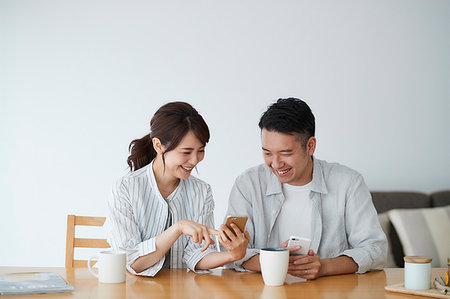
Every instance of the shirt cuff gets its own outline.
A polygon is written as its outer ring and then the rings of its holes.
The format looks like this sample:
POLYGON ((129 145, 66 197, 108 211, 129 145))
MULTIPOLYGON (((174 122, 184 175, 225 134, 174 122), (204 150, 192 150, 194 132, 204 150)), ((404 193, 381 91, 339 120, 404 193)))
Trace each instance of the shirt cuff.
POLYGON ((368 254, 365 250, 358 248, 354 248, 356 249, 352 249, 346 250, 340 255, 344 255, 349 257, 353 259, 356 264, 358 265, 358 269, 356 273, 362 274, 370 270, 371 270, 371 259, 370 254, 368 254))
POLYGON ((163 266, 165 260, 165 256, 155 264, 147 269, 138 273, 130 266, 135 262, 135 260, 140 257, 156 251, 155 238, 151 238, 138 244, 134 248, 126 249, 127 255, 127 270, 131 273, 135 275, 144 276, 155 276, 163 266))
POLYGON ((187 271, 192 271, 195 273, 208 273, 211 271, 207 270, 199 269, 195 269, 195 267, 199 261, 203 258, 208 254, 216 251, 208 247, 205 251, 201 252, 201 248, 196 249, 185 261, 187 267, 187 271))
POLYGON ((245 269, 242 265, 242 264, 254 256, 260 253, 260 249, 248 248, 247 247, 246 254, 243 258, 227 265, 224 267, 233 269, 239 272, 256 272, 251 270, 245 269))

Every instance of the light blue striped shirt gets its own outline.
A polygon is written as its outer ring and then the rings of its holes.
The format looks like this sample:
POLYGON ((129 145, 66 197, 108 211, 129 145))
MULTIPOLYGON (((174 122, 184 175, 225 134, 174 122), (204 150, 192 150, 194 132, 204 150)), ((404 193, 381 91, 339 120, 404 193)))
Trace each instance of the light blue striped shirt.
MULTIPOLYGON (((344 255, 351 257, 358 265, 358 273, 363 273, 372 269, 382 269, 387 257, 387 241, 378 220, 376 211, 373 205, 370 193, 361 175, 354 170, 336 163, 330 163, 314 158, 313 174, 310 197, 312 202, 311 229, 311 248, 322 258, 332 258, 344 255)), ((230 265, 238 270, 242 270, 242 263, 258 253, 260 248, 271 247, 279 247, 283 240, 274 226, 284 201, 281 183, 265 164, 263 164, 247 170, 237 178, 230 194, 227 215, 245 215, 249 217, 246 227, 250 234, 251 238, 245 258, 230 265)))
MULTIPOLYGON (((185 219, 193 221, 214 228, 214 220, 213 216, 214 204, 211 188, 208 184, 192 176, 185 180, 180 180, 179 184, 175 191, 165 200, 158 190, 151 164, 128 174, 118 181, 112 189, 112 196, 108 206, 108 216, 104 226, 108 241, 113 250, 122 250, 127 252, 127 270, 134 274, 146 276, 154 276, 163 266, 165 257, 149 268, 139 273, 134 272, 131 266, 137 258, 146 255, 155 251, 155 237, 164 232, 169 212, 172 217, 172 223, 185 219)), ((193 243, 189 237, 182 234, 171 247, 169 264, 171 268, 186 268, 194 270, 196 265, 204 256, 213 251, 212 246, 203 252, 201 252, 202 245, 193 243)))

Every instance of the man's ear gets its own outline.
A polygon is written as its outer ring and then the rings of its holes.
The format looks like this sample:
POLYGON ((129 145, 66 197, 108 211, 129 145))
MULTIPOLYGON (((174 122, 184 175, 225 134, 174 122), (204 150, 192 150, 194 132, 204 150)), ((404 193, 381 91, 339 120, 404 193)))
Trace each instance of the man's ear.
POLYGON ((317 142, 315 137, 313 135, 312 138, 311 136, 307 142, 306 149, 306 153, 307 151, 308 156, 312 156, 314 154, 316 147, 316 142, 317 142))
POLYGON ((163 151, 163 147, 159 138, 155 137, 151 139, 153 140, 152 141, 153 147, 158 154, 161 155, 162 155, 164 150, 163 151))

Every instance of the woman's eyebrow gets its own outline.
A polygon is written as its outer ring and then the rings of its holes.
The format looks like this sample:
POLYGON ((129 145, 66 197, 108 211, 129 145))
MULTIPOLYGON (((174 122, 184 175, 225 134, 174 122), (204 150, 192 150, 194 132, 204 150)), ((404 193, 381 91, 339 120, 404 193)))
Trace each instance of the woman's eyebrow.
MULTIPOLYGON (((183 150, 194 150, 194 148, 180 148, 183 150)), ((206 147, 205 146, 202 146, 198 149, 202 149, 206 147)))

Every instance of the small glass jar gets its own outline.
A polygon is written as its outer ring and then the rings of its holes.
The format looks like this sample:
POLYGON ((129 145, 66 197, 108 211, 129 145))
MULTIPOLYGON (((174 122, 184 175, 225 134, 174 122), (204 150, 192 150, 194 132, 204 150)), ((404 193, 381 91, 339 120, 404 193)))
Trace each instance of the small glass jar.
POLYGON ((450 258, 448 258, 448 268, 447 273, 445 278, 446 280, 445 282, 447 286, 450 286, 450 258))
POLYGON ((405 284, 405 288, 413 290, 425 290, 430 289, 431 285, 431 266, 432 258, 424 256, 404 256, 405 268, 404 274, 405 284))

